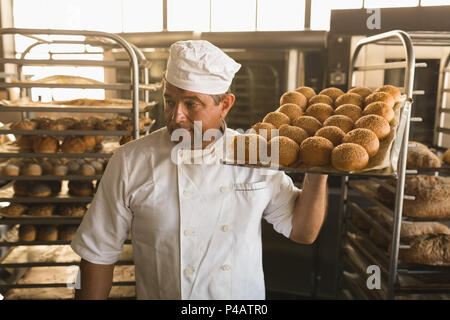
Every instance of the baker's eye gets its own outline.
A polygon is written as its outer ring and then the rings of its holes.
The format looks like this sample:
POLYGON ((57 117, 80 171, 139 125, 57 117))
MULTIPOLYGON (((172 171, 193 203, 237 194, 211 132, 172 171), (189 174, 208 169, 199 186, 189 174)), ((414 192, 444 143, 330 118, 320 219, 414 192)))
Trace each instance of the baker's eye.
POLYGON ((188 109, 193 109, 197 107, 199 105, 196 103, 192 102, 188 102, 187 101, 186 106, 188 109))
POLYGON ((170 100, 165 100, 165 103, 167 107, 172 108, 175 106, 175 102, 170 100))

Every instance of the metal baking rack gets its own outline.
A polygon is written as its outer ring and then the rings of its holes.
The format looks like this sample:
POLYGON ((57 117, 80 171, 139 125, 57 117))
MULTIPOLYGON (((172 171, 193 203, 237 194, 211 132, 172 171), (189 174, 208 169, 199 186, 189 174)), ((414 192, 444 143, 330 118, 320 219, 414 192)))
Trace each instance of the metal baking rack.
MULTIPOLYGON (((400 296, 409 296, 417 293, 421 294, 450 293, 450 285, 443 283, 430 283, 422 278, 429 276, 450 276, 450 267, 407 264, 398 260, 399 250, 406 250, 410 247, 400 241, 401 224, 417 221, 449 221, 450 217, 434 218, 428 218, 408 217, 403 215, 403 200, 415 200, 415 196, 404 194, 405 176, 420 174, 444 175, 450 172, 449 167, 444 164, 441 168, 419 169, 406 169, 406 161, 410 122, 421 121, 421 119, 411 119, 411 106, 413 95, 423 94, 422 90, 413 91, 414 75, 415 68, 427 66, 415 62, 414 45, 429 44, 429 41, 421 41, 425 37, 434 37, 436 34, 410 35, 402 31, 396 30, 369 37, 358 42, 351 58, 349 77, 349 88, 355 85, 354 73, 376 70, 397 69, 405 69, 405 75, 403 92, 411 103, 407 106, 407 117, 396 176, 390 178, 395 178, 395 185, 390 185, 382 176, 362 177, 347 176, 342 178, 341 192, 342 196, 339 215, 339 238, 342 246, 339 253, 338 282, 338 291, 342 288, 342 293, 345 297, 361 299, 394 299, 400 296), (356 66, 357 60, 362 48, 368 45, 393 45, 402 46, 404 53, 404 61, 367 66, 356 66), (369 237, 368 232, 357 228, 349 218, 355 214, 373 228, 390 243, 390 249, 380 247, 369 237), (359 204, 357 200, 362 200, 364 204, 378 207, 394 219, 392 229, 387 228, 367 212, 364 207, 359 204), (369 275, 366 269, 368 265, 376 265, 380 267, 381 275, 381 290, 368 290, 366 282, 369 275), (389 204, 381 200, 376 189, 381 185, 392 194, 393 203, 389 204), (350 191, 356 195, 354 200, 349 197, 350 191)), ((445 133, 444 129, 437 126, 437 132, 445 133)), ((450 38, 445 37, 446 46, 450 45, 450 38)), ((448 68, 449 58, 444 72, 449 72, 448 68)), ((438 105, 441 111, 444 106, 438 105)))
MULTIPOLYGON (((106 136, 102 149, 84 153, 43 153, 21 152, 11 144, 1 145, 0 150, 0 158, 109 158, 119 145, 117 142, 107 141, 108 137, 117 136, 133 136, 134 140, 140 137, 139 122, 139 114, 146 114, 158 104, 154 101, 149 101, 149 92, 159 90, 162 84, 149 84, 149 70, 150 64, 141 51, 118 35, 102 32, 79 30, 58 30, 5 28, 0 30, 0 36, 11 35, 22 35, 35 40, 22 54, 20 58, 0 58, 0 63, 17 65, 18 69, 19 80, 15 82, 0 82, 0 88, 20 88, 21 97, 26 97, 30 88, 60 88, 101 89, 115 91, 126 91, 131 92, 131 106, 113 105, 105 107, 87 106, 54 105, 50 104, 37 106, 5 104, 1 103, 0 112, 21 112, 23 117, 28 117, 30 113, 62 112, 67 113, 104 113, 129 114, 133 125, 133 131, 119 130, 115 131, 99 130, 68 130, 60 131, 38 130, 10 130, 9 126, 0 127, 0 134, 69 136, 76 135, 106 136), (130 70, 130 83, 68 84, 37 83, 26 81, 21 68, 26 65, 41 66, 94 66, 106 68, 125 68, 130 70), (63 60, 55 57, 58 53, 51 53, 49 59, 28 59, 27 56, 34 47, 49 44, 76 44, 89 45, 106 49, 116 49, 123 50, 126 54, 126 60, 116 61, 108 61, 84 59, 89 53, 79 52, 80 59, 63 60), (58 36, 58 40, 46 40, 41 35, 49 35, 58 36)), ((14 268, 15 272, 36 266, 60 266, 77 265, 79 261, 61 262, 28 262, 4 263, 6 256, 20 246, 26 246, 30 248, 41 245, 53 246, 71 244, 66 240, 54 241, 32 241, 0 242, 0 248, 5 247, 9 249, 4 258, 0 259, 0 268, 14 268)), ((14 203, 90 203, 94 197, 82 197, 68 196, 64 190, 57 196, 41 198, 27 197, 14 197, 11 186, 5 186, 0 191, 0 201, 14 203)), ((17 224, 36 224, 79 225, 82 217, 69 217, 56 215, 48 217, 21 216, 17 217, 0 215, 0 224, 13 226, 17 224)), ((75 175, 57 176, 52 175, 32 176, 0 176, 0 180, 13 181, 27 180, 40 181, 68 180, 89 181, 99 181, 101 174, 90 176, 75 175)), ((0 283, 0 291, 15 288, 28 288, 57 287, 63 284, 30 284, 0 283)), ((141 131, 147 135, 155 122, 154 120, 141 131)), ((134 261, 119 261, 117 264, 132 265, 134 261)), ((123 285, 134 285, 134 282, 122 284, 123 285)), ((131 240, 127 240, 125 244, 130 244, 131 240)), ((121 285, 119 282, 112 285, 121 285)))

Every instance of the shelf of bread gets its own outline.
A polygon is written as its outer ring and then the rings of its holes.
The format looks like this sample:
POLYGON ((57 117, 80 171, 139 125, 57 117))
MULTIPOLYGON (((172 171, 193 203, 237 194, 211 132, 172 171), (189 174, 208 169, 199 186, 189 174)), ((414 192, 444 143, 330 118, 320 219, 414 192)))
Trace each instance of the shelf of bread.
POLYGON ((406 175, 429 174, 450 175, 450 149, 446 149, 441 147, 428 146, 422 143, 414 141, 409 141, 408 146, 406 175))
POLYGON ((252 126, 252 131, 235 137, 228 147, 227 153, 223 162, 226 164, 275 169, 292 172, 311 172, 338 175, 384 176, 395 177, 403 133, 411 103, 395 86, 385 85, 373 90, 366 87, 356 87, 345 93, 337 88, 326 88, 317 95, 311 87, 301 87, 283 94, 280 99, 280 107, 266 115, 262 121, 252 126), (277 144, 279 151, 278 160, 271 159, 271 152, 277 144), (257 150, 256 156, 250 153, 257 150))
MULTIPOLYGON (((33 101, 29 98, 19 98, 21 99, 11 101, 9 100, 0 100, 0 112, 11 112, 15 111, 28 112, 32 112, 79 113, 132 113, 132 101, 124 99, 89 99, 85 98, 61 101, 43 102, 37 102, 33 101)), ((149 111, 158 104, 156 101, 144 102, 139 100, 139 112, 142 113, 149 111)))

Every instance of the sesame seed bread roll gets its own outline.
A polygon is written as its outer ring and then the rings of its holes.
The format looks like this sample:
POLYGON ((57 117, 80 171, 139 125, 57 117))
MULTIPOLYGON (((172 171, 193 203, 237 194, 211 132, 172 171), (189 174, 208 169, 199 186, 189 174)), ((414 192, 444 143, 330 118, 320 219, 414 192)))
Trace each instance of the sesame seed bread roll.
POLYGON ((292 103, 297 105, 303 109, 306 107, 307 103, 307 99, 304 95, 299 92, 295 91, 288 91, 281 96, 280 101, 280 106, 288 103, 292 103))
POLYGON ((355 128, 365 128, 370 130, 374 132, 377 136, 379 140, 381 140, 385 138, 389 135, 390 131, 390 127, 388 122, 382 117, 377 115, 368 115, 360 118, 355 124, 355 128))
POLYGON ((372 103, 375 102, 379 101, 384 102, 390 106, 392 108, 393 108, 395 104, 395 100, 391 94, 384 92, 375 92, 365 98, 365 106, 367 106, 372 103))
POLYGON ((318 103, 322 103, 327 104, 333 107, 333 99, 326 95, 322 95, 320 94, 315 96, 314 96, 309 100, 308 104, 309 106, 318 103))
POLYGON ((352 120, 348 117, 343 115, 334 115, 330 117, 324 122, 324 126, 334 126, 338 127, 344 131, 346 133, 353 129, 354 124, 352 120))
POLYGON ((368 129, 361 128, 357 128, 347 133, 343 138, 342 143, 354 143, 360 145, 364 147, 370 157, 374 156, 378 152, 379 148, 379 140, 375 133, 368 129))
POLYGON ((359 107, 355 105, 349 104, 344 104, 337 107, 334 111, 335 115, 343 115, 348 117, 354 122, 356 122, 362 115, 362 109, 359 107))
POLYGON ((282 166, 287 167, 295 163, 298 159, 299 151, 299 147, 297 143, 293 140, 287 137, 283 136, 277 136, 272 139, 269 143, 269 147, 271 151, 271 158, 276 157, 274 149, 272 146, 276 143, 278 143, 278 163, 282 166))
POLYGON ((322 125, 319 120, 313 117, 309 116, 302 116, 297 119, 293 121, 292 125, 299 127, 303 129, 307 132, 309 136, 313 136, 317 130, 321 128, 323 126, 322 125))
POLYGON ((260 135, 268 140, 272 139, 272 135, 273 133, 275 137, 277 133, 271 130, 277 130, 277 129, 273 124, 269 123, 261 122, 259 122, 252 126, 252 128, 256 134, 260 135), (263 131, 264 129, 265 131, 265 132, 263 131))
POLYGON ((299 127, 288 125, 284 125, 280 126, 279 131, 279 136, 284 136, 289 138, 293 140, 299 145, 300 145, 302 141, 309 137, 308 133, 303 129, 299 127))
POLYGON ((312 105, 307 108, 306 113, 307 116, 311 116, 317 119, 322 123, 328 118, 333 115, 333 108, 330 106, 326 104, 322 103, 317 103, 312 105))
POLYGON ((364 99, 369 95, 373 93, 373 90, 367 87, 363 86, 357 86, 353 88, 349 90, 348 89, 348 93, 355 93, 360 95, 364 99))
POLYGON ((257 164, 260 160, 260 148, 267 148, 267 140, 261 136, 256 134, 241 134, 233 137, 232 144, 234 152, 234 161, 244 162, 246 164, 257 164))
POLYGON ((342 143, 342 139, 344 138, 345 134, 343 130, 338 127, 334 126, 325 126, 327 127, 323 127, 316 132, 315 135, 316 136, 324 137, 325 138, 332 142, 334 146, 336 146, 342 143))
POLYGON ((395 102, 397 102, 399 101, 401 96, 401 92, 397 87, 390 85, 383 85, 375 90, 375 92, 385 92, 389 94, 394 98, 395 102))
POLYGON ((373 114, 381 116, 387 120, 390 124, 395 118, 395 114, 392 107, 385 103, 380 101, 378 101, 370 104, 365 107, 362 114, 365 115, 373 114))
POLYGON ((325 138, 318 136, 313 136, 315 137, 310 137, 304 140, 300 146, 300 160, 305 164, 309 166, 325 166, 330 163, 330 159, 331 153, 334 147, 332 142, 325 138))
POLYGON ((352 171, 359 171, 363 169, 368 165, 369 157, 365 149, 361 146, 357 144, 351 143, 344 143, 333 149, 331 156, 331 160, 332 166, 336 169, 349 172, 352 171))
POLYGON ((304 86, 294 89, 296 91, 302 94, 309 100, 314 96, 316 95, 316 93, 314 89, 310 87, 304 86))
POLYGON ((324 89, 318 94, 321 94, 329 96, 332 99, 334 103, 338 97, 344 94, 344 93, 341 89, 333 87, 328 88, 324 89))
POLYGON ((264 117, 263 122, 264 123, 270 123, 276 127, 277 128, 278 128, 283 124, 290 124, 290 118, 286 115, 280 112, 270 112, 264 117))
POLYGON ((290 119, 290 121, 292 121, 303 115, 303 109, 297 105, 292 103, 289 103, 282 105, 278 108, 277 112, 283 113, 283 114, 287 115, 290 119))
POLYGON ((335 102, 335 106, 336 108, 342 105, 347 104, 351 104, 356 105, 360 107, 362 107, 364 100, 359 94, 353 93, 347 93, 338 97, 335 102))

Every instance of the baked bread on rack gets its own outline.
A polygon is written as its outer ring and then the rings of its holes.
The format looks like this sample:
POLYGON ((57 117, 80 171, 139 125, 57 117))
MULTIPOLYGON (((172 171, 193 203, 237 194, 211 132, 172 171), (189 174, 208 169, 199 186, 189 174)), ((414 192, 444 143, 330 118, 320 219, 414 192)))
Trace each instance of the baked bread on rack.
POLYGON ((428 147, 423 144, 414 141, 410 141, 408 146, 407 161, 407 169, 434 168, 441 168, 441 161, 438 156, 433 153, 428 147))
POLYGON ((433 265, 450 266, 450 235, 439 233, 437 234, 426 234, 413 237, 406 239, 406 242, 411 248, 399 250, 399 260, 409 263, 418 264, 433 265))

